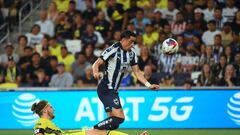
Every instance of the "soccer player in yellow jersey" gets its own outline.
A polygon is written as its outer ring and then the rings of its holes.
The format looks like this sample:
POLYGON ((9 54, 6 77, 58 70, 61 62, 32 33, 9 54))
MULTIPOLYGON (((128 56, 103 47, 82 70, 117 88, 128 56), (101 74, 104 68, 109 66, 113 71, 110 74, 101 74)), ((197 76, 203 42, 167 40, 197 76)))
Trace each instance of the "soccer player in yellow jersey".
MULTIPOLYGON (((35 135, 127 135, 127 134, 122 132, 116 131, 111 131, 92 129, 84 130, 75 130, 63 131, 52 122, 52 118, 53 120, 55 116, 54 113, 54 109, 49 102, 45 100, 42 100, 37 103, 34 103, 32 106, 31 110, 35 113, 40 117, 40 119, 36 121, 36 123, 34 127, 35 135)), ((148 133, 146 131, 141 134, 142 135, 148 135, 148 133)))

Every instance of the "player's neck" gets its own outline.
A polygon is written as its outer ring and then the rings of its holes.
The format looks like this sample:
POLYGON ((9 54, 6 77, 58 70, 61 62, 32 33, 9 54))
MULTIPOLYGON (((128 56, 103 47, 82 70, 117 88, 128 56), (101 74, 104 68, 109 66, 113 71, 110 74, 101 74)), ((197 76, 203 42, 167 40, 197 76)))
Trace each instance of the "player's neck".
POLYGON ((51 120, 51 118, 47 115, 42 115, 41 118, 51 120))
POLYGON ((128 51, 126 47, 122 45, 124 44, 122 43, 124 42, 120 41, 120 46, 124 51, 128 51))

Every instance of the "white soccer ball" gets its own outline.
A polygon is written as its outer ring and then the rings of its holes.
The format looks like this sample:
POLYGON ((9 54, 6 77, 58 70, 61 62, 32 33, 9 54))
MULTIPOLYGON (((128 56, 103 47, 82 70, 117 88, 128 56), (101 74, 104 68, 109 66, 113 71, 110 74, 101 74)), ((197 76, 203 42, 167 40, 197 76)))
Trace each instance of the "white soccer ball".
POLYGON ((177 53, 177 52, 179 48, 178 42, 174 39, 172 38, 167 38, 162 44, 162 50, 164 54, 172 55, 173 54, 177 53))

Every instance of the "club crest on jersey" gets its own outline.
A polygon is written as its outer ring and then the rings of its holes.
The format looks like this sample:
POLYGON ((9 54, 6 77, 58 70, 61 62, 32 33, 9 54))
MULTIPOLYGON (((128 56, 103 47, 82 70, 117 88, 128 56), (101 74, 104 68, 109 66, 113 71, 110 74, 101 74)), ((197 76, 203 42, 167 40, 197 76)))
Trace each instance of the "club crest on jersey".
POLYGON ((119 105, 119 101, 116 97, 115 99, 113 99, 114 104, 119 105))

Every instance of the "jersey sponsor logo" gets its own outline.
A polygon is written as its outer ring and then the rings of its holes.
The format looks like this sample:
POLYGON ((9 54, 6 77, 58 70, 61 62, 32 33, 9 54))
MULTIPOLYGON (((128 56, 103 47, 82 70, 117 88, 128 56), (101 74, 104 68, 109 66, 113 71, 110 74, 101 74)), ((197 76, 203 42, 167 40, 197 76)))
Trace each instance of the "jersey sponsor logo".
POLYGON ((40 133, 40 129, 36 129, 35 131, 35 135, 36 134, 40 133))
POLYGON ((15 120, 23 126, 27 127, 32 126, 34 125, 38 118, 38 116, 37 115, 32 113, 31 108, 32 104, 36 102, 40 101, 36 96, 30 93, 24 93, 20 95, 15 99, 13 104, 12 105, 12 114, 15 118, 15 120))
POLYGON ((233 96, 231 96, 228 103, 227 104, 227 113, 229 116, 229 117, 235 124, 240 125, 240 92, 235 93, 233 96))

